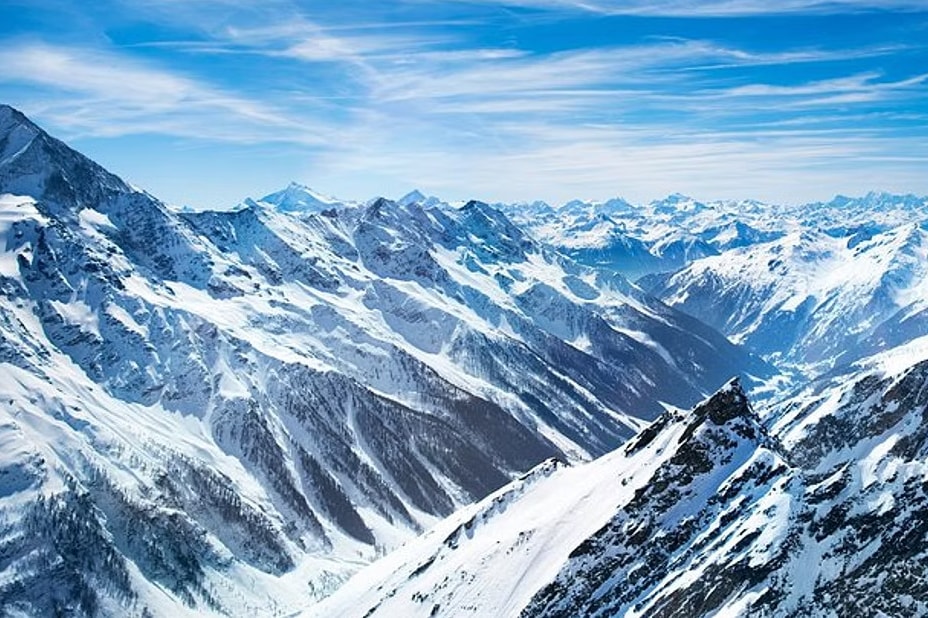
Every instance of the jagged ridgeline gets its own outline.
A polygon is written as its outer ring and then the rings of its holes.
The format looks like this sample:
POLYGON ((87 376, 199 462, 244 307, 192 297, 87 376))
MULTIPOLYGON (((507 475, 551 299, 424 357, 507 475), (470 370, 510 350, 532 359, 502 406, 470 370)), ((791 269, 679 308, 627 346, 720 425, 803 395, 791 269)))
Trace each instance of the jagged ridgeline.
POLYGON ((551 460, 472 507, 466 507, 423 536, 361 572, 334 595, 309 611, 307 616, 590 616, 692 617, 697 616, 923 616, 928 610, 928 590, 921 575, 928 554, 926 405, 928 398, 928 360, 903 369, 874 366, 814 385, 788 401, 762 423, 735 381, 689 412, 672 411, 661 416, 624 447, 593 462, 569 466, 551 460))
POLYGON ((272 197, 223 212, 178 213, 72 150, 9 107, 0 109, 0 613, 14 615, 270 615, 297 611, 331 590, 361 566, 465 505, 484 497, 551 456, 572 462, 610 452, 670 405, 688 407, 736 373, 767 377, 773 369, 698 321, 664 305, 613 272, 580 265, 538 243, 498 210, 476 201, 458 209, 426 199, 351 205, 298 197, 293 186, 276 197, 294 207, 275 207, 272 197))

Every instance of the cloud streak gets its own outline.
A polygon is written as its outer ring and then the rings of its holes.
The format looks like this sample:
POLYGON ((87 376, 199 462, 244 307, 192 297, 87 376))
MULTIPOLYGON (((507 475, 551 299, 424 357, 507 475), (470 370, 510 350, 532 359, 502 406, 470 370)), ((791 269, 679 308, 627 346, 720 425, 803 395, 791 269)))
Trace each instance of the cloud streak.
POLYGON ((307 124, 295 120, 269 104, 248 99, 204 84, 176 73, 127 59, 122 55, 92 50, 34 43, 4 46, 0 51, 0 81, 21 83, 36 89, 39 105, 59 126, 76 133, 100 136, 114 136, 132 133, 149 132, 237 141, 264 140, 286 131, 286 139, 309 143, 324 143, 326 136, 314 134, 307 124))
POLYGON ((900 11, 923 12, 927 9, 921 0, 779 0, 775 1, 759 0, 456 0, 467 4, 494 4, 511 7, 518 7, 554 11, 568 10, 607 15, 698 18, 705 17, 735 17, 773 15, 814 14, 825 15, 893 10, 900 11))

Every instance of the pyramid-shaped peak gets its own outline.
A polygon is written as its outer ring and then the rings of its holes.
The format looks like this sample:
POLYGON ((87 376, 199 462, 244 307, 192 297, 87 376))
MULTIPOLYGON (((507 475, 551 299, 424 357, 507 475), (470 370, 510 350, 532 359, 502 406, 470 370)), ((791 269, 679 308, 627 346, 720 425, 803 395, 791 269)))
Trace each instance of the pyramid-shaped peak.
POLYGON ((710 397, 695 408, 693 413, 700 418, 707 418, 718 426, 738 418, 753 418, 754 414, 747 397, 740 383, 740 379, 735 377, 710 397))
POLYGON ((467 201, 461 209, 462 210, 483 210, 491 207, 485 202, 478 200, 473 199, 468 201, 467 201))
POLYGON ((85 207, 101 208, 120 195, 133 193, 133 189, 123 181, 94 162, 48 134, 36 125, 21 112, 7 105, 0 105, 0 192, 31 196, 58 211, 76 212, 85 207))
POLYGON ((379 217, 394 210, 396 203, 385 197, 380 196, 369 201, 365 210, 365 217, 379 217))
POLYGON ((462 206, 459 210, 466 218, 474 220, 484 220, 493 224, 507 228, 515 227, 502 211, 487 203, 479 200, 470 200, 462 206))
POLYGON ((6 161, 22 150, 33 140, 43 133, 41 129, 27 118, 23 113, 16 109, 7 105, 0 105, 0 160, 6 161))
POLYGON ((289 212, 311 213, 345 205, 345 203, 337 198, 324 194, 298 182, 292 181, 283 189, 260 198, 260 202, 273 205, 279 210, 289 212))
POLYGON ((635 209, 633 205, 622 197, 615 197, 603 202, 602 207, 608 211, 626 211, 635 209))
POLYGON ((426 208, 440 205, 444 203, 443 200, 435 196, 429 196, 417 189, 414 189, 402 197, 397 200, 397 203, 403 206, 408 206, 416 204, 426 208))
POLYGON ((397 203, 403 205, 408 205, 414 203, 420 203, 424 202, 427 198, 427 196, 417 189, 413 189, 413 190, 404 195, 397 200, 397 203))

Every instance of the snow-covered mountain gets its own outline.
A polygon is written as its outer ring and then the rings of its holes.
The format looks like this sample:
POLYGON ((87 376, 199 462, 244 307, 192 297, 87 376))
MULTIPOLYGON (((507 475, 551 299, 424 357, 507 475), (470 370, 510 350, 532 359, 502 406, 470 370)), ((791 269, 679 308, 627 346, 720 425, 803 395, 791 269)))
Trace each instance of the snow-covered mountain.
POLYGON ((879 350, 899 345, 928 332, 928 235, 919 223, 908 223, 880 232, 853 232, 845 236, 834 236, 814 228, 791 233, 779 239, 730 250, 718 256, 700 259, 672 275, 648 278, 642 282, 665 301, 705 321, 744 345, 772 360, 796 364, 815 374, 845 364, 879 350))
POLYGON ((764 204, 750 200, 702 203, 678 194, 638 207, 619 200, 603 203, 574 201, 557 208, 528 204, 505 206, 513 219, 580 263, 613 269, 637 279, 640 285, 666 302, 711 325, 779 366, 797 368, 809 377, 905 342, 926 332, 925 283, 928 267, 925 230, 928 220, 928 198, 872 192, 860 198, 837 197, 830 202, 792 206, 764 204))
POLYGON ((796 208, 745 201, 704 203, 678 194, 638 207, 618 198, 604 203, 449 204, 415 190, 396 201, 343 202, 297 184, 224 212, 176 212, 51 137, 17 111, 0 105, 0 615, 13 615, 499 616, 925 615, 928 596, 920 575, 927 557, 928 455, 928 244, 926 199, 875 193, 796 208), (783 376, 748 350, 798 372, 783 376), (622 274, 636 275, 654 297, 622 274))
POLYGON ((445 205, 449 205, 436 196, 427 196, 417 189, 414 189, 396 200, 397 203, 403 206, 408 206, 416 204, 422 207, 431 207, 445 205))
POLYGON ((306 615, 380 616, 491 615, 501 616, 922 615, 928 612, 928 593, 917 575, 928 555, 924 458, 928 434, 923 430, 928 388, 928 326, 924 322, 928 257, 924 227, 928 202, 923 198, 872 193, 860 199, 841 198, 800 208, 768 206, 753 202, 700 204, 678 195, 638 210, 625 206, 618 212, 576 201, 559 210, 545 205, 520 205, 513 217, 581 262, 607 264, 615 247, 615 269, 683 267, 676 272, 645 277, 642 282, 669 303, 713 325, 773 361, 802 369, 793 379, 794 392, 753 411, 738 383, 734 381, 689 413, 671 409, 619 449, 592 462, 570 465, 553 458, 472 507, 467 507, 364 571, 306 615))
POLYGON ((445 615, 542 616, 727 616, 924 615, 928 610, 928 593, 920 577, 928 551, 928 508, 925 413, 928 397, 928 344, 924 339, 846 370, 843 375, 812 385, 760 419, 735 381, 689 412, 669 411, 622 448, 591 463, 569 466, 552 459, 478 503, 461 510, 416 540, 364 570, 330 598, 308 611, 307 616, 428 616, 445 615))
POLYGON ((574 200, 556 208, 541 202, 530 204, 505 204, 500 206, 511 218, 541 240, 583 264, 610 268, 633 280, 649 274, 674 271, 701 257, 717 254, 727 239, 718 236, 729 222, 726 215, 736 210, 741 203, 717 203, 705 204, 679 194, 674 194, 664 199, 644 205, 634 205, 619 197, 603 202, 574 200))
POLYGON ((552 456, 573 462, 608 453, 669 406, 687 407, 734 374, 764 378, 773 370, 702 323, 661 303, 613 272, 583 266, 541 245, 498 210, 476 201, 459 208, 380 199, 366 205, 339 203, 297 186, 226 212, 176 213, 69 148, 8 107, 0 107, 0 555, 0 608, 14 615, 92 614, 117 615, 272 615, 302 609, 376 556, 552 456))
MULTIPOLYGON (((269 205, 282 212, 298 214, 311 214, 349 206, 357 206, 354 202, 341 200, 337 198, 320 193, 304 185, 292 181, 286 188, 268 195, 257 201, 261 204, 269 205)), ((253 200, 247 200, 241 207, 247 207, 253 204, 253 200)))

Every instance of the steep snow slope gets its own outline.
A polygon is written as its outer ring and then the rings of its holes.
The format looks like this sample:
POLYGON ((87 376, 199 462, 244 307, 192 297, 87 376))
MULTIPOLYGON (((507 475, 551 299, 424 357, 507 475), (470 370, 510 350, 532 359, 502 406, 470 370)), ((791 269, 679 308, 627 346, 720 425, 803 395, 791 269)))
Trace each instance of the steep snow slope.
POLYGON ((290 194, 286 213, 271 201, 251 202, 232 212, 176 214, 46 134, 13 109, 0 107, 0 439, 0 597, 4 614, 45 615, 67 610, 78 614, 289 613, 327 592, 360 565, 552 455, 574 461, 609 451, 664 408, 662 402, 686 406, 736 371, 762 376, 771 370, 701 323, 656 301, 618 276, 585 268, 543 248, 496 210, 476 201, 456 208, 377 200, 369 205, 318 208, 290 194))
MULTIPOLYGON (((338 594, 310 610, 308 615, 479 615, 594 615, 599 607, 604 615, 623 615, 638 601, 636 612, 648 614, 640 600, 663 585, 666 594, 700 577, 710 566, 689 564, 685 579, 671 566, 682 561, 694 540, 714 549, 706 557, 718 559, 734 554, 739 525, 730 523, 732 513, 756 513, 785 509, 768 478, 788 470, 750 409, 736 381, 691 412, 669 411, 628 445, 593 462, 573 467, 550 461, 472 507, 468 507, 357 575, 338 594), (748 484, 757 492, 746 501, 736 494, 748 484), (609 595, 621 593, 622 603, 610 606, 609 595), (733 496, 719 500, 728 490, 733 496)), ((766 534, 775 539, 777 532, 771 529, 766 534)))
POLYGON ((691 412, 669 411, 621 449, 592 462, 570 467, 551 461, 475 505, 465 509, 358 574, 334 595, 305 615, 378 616, 693 616, 923 615, 928 609, 928 594, 920 575, 928 550, 926 513, 928 368, 927 353, 925 339, 848 369, 843 375, 813 385, 776 408, 762 424, 735 381, 691 412))
POLYGON ((666 302, 708 322, 737 341, 773 360, 784 361, 818 371, 845 364, 879 349, 896 346, 924 333, 928 269, 928 234, 914 222, 874 234, 834 237, 814 229, 793 233, 774 241, 732 250, 716 257, 705 258, 672 275, 648 279, 647 285, 666 302))

